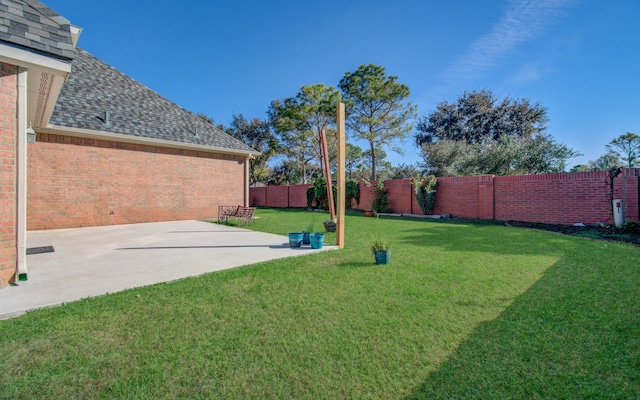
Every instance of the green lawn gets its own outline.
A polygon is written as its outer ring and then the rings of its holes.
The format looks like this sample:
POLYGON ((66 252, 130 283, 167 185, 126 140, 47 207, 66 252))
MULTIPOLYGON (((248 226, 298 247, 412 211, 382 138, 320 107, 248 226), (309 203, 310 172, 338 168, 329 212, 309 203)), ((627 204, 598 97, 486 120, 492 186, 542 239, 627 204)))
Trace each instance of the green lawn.
MULTIPOLYGON (((640 248, 625 244, 617 244, 482 223, 367 218, 352 214, 346 218, 346 249, 255 265, 89 299, 0 321, 0 398, 133 398, 137 399, 210 398, 372 399, 465 398, 640 398, 640 248), (391 265, 375 266, 367 243, 379 232, 392 242, 391 265)), ((252 228, 282 234, 304 228, 315 213, 301 211, 261 209, 252 228)), ((335 244, 335 234, 327 234, 326 242, 335 244)))

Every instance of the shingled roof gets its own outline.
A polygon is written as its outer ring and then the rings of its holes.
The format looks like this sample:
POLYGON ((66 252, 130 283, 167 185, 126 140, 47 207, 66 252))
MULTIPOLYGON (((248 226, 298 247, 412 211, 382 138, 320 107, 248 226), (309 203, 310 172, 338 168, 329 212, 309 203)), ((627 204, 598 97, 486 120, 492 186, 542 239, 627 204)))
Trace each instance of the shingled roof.
POLYGON ((77 48, 75 58, 72 63, 72 73, 63 86, 49 123, 59 128, 73 128, 153 139, 158 139, 189 144, 207 146, 229 150, 256 154, 256 151, 192 113, 165 98, 81 49, 77 48))
POLYGON ((0 42, 24 49, 67 61, 71 60, 75 55, 70 22, 36 0, 0 0, 0 42))

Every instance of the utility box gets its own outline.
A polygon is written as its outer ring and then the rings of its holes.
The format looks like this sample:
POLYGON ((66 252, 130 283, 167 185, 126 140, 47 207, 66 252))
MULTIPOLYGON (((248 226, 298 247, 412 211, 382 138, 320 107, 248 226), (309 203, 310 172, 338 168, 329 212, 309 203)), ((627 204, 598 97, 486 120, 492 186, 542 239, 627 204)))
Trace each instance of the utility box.
POLYGON ((622 199, 614 199, 612 203, 613 209, 614 221, 615 227, 619 227, 623 225, 625 221, 623 203, 622 199))

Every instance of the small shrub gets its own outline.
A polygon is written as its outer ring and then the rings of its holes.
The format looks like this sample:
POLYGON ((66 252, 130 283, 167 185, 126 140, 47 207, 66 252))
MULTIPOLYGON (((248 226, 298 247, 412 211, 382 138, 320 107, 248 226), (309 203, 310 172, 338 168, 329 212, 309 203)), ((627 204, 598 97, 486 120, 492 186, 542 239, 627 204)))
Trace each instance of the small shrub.
POLYGON ((608 224, 604 224, 606 225, 600 225, 596 228, 598 232, 605 234, 614 234, 618 233, 619 230, 614 225, 608 224))
POLYGON ((618 229, 623 233, 635 235, 640 235, 640 223, 633 221, 628 221, 618 229))
MULTIPOLYGON (((314 185, 307 189, 307 207, 328 210, 328 202, 326 182, 325 178, 319 178, 314 181, 314 185)), ((345 183, 345 203, 346 209, 351 209, 351 200, 355 199, 358 204, 360 200, 360 189, 357 181, 353 180, 347 180, 345 183)), ((337 189, 336 185, 332 185, 334 200, 337 200, 337 189)))
POLYGON ((314 200, 316 199, 315 194, 315 188, 314 186, 310 186, 307 190, 306 194, 307 202, 307 207, 309 208, 313 208, 317 207, 317 202, 314 200))
POLYGON ((434 209, 435 203, 437 182, 437 178, 433 175, 429 175, 413 181, 417 200, 418 204, 425 215, 430 215, 434 209))
POLYGON ((376 184, 373 193, 372 210, 377 213, 387 213, 391 212, 390 203, 388 196, 388 190, 384 190, 384 183, 381 181, 376 184))
MULTIPOLYGON (((324 210, 328 210, 328 199, 326 182, 325 178, 319 178, 314 181, 314 185, 308 189, 307 194, 307 198, 308 206, 312 208, 312 204, 315 200, 316 209, 317 208, 324 210)), ((337 188, 332 184, 334 199, 337 198, 337 188)))
POLYGON ((358 205, 360 201, 360 187, 357 180, 347 180, 345 184, 346 209, 351 209, 351 199, 355 199, 358 205))

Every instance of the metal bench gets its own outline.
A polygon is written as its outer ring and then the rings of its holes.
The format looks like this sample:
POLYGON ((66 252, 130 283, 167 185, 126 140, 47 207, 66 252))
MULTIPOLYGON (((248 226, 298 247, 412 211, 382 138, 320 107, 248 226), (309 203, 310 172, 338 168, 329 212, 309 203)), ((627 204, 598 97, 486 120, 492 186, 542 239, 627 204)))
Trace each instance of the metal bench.
POLYGON ((233 206, 219 206, 218 213, 218 222, 228 222, 230 218, 235 218, 238 222, 249 223, 254 222, 254 217, 255 207, 233 206))

